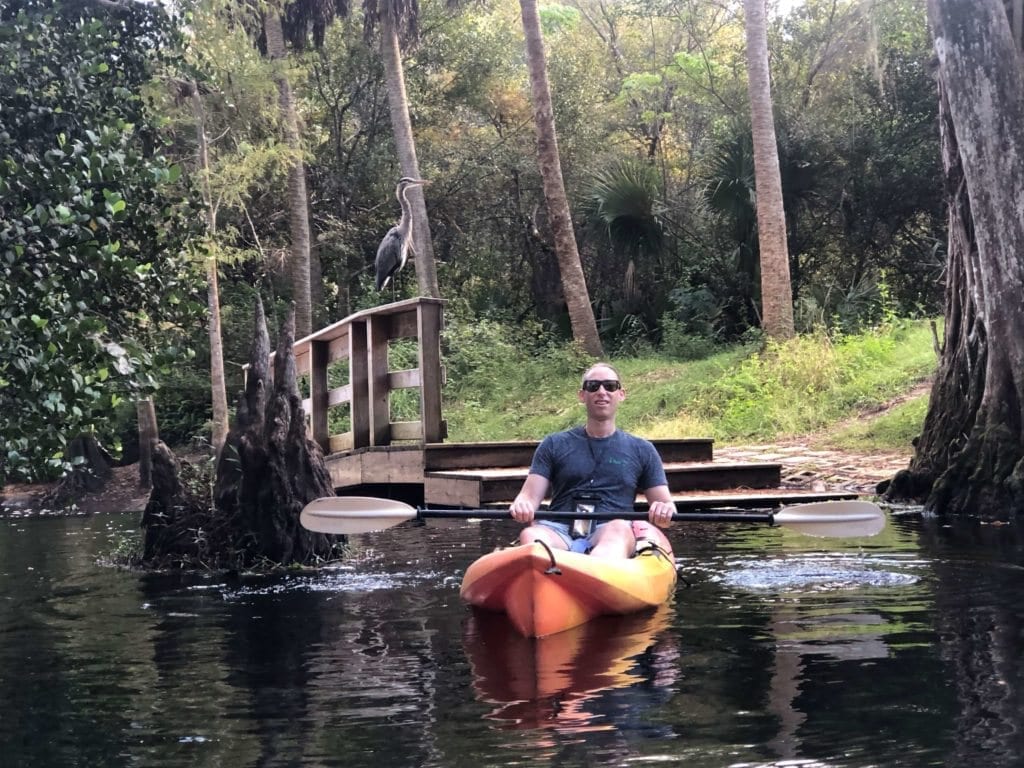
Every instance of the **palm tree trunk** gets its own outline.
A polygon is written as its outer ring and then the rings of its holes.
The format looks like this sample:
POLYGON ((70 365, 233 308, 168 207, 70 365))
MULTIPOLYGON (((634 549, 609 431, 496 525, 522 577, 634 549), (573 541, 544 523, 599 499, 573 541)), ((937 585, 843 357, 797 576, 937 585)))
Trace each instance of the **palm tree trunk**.
POLYGON ((781 182, 769 79, 765 0, 744 0, 747 42, 748 86, 751 109, 755 174, 756 202, 761 272, 762 304, 762 327, 768 338, 780 340, 794 336, 792 293, 781 182))
POLYGON ((520 0, 536 129, 538 160, 554 243, 574 339, 590 354, 601 358, 603 352, 576 243, 561 170, 542 34, 535 0, 520 0))
MULTIPOLYGON (((310 267, 310 234, 308 218, 308 200, 298 118, 290 85, 285 73, 282 68, 275 74, 287 145, 292 155, 288 176, 288 205, 291 242, 289 271, 296 311, 296 336, 300 338, 310 334, 312 327, 310 267)), ((286 55, 280 14, 270 11, 264 14, 263 21, 267 44, 267 53, 272 60, 282 61, 286 55)))
MULTIPOLYGON (((386 80, 391 121, 402 175, 421 179, 409 113, 399 41, 391 14, 386 12, 381 18, 381 51, 386 80)), ((421 187, 415 187, 406 192, 412 211, 414 261, 419 291, 422 296, 440 298, 433 248, 423 191, 421 187)))
MULTIPOLYGON (((217 456, 224 445, 228 430, 228 413, 219 298, 218 273, 216 256, 210 255, 207 263, 209 321, 208 330, 210 350, 212 413, 212 443, 217 456)), ((193 84, 191 97, 196 126, 199 165, 202 181, 202 193, 206 210, 208 234, 212 239, 216 231, 216 213, 209 186, 209 165, 208 146, 205 131, 205 115, 201 96, 197 87, 193 84)))

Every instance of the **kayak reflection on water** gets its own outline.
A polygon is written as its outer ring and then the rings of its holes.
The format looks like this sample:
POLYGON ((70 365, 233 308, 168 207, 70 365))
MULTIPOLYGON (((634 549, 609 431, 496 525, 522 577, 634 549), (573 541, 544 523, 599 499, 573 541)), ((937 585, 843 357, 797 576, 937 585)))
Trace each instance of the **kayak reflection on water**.
POLYGON ((667 603, 649 611, 621 616, 603 616, 569 630, 541 638, 527 638, 516 632, 505 614, 474 610, 464 626, 464 643, 474 680, 474 689, 479 699, 496 707, 486 716, 503 728, 552 730, 569 734, 619 729, 624 725, 620 717, 645 723, 651 709, 664 703, 663 698, 670 695, 678 672, 678 646, 667 633, 672 607, 667 603), (627 701, 605 695, 613 690, 630 694, 627 701))

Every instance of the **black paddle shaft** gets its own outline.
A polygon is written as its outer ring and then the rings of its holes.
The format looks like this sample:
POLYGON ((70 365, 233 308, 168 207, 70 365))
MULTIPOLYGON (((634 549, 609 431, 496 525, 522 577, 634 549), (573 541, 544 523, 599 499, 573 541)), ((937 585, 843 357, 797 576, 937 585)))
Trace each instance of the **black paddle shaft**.
MULTIPOLYGON (((760 523, 774 524, 774 512, 747 512, 740 510, 727 509, 719 512, 701 512, 673 513, 672 522, 760 523)), ((545 510, 538 510, 535 515, 535 519, 564 521, 581 520, 606 521, 615 519, 638 520, 648 520, 648 513, 631 510, 618 512, 593 513, 545 510)), ((498 509, 442 509, 421 508, 416 511, 419 519, 435 518, 464 519, 468 518, 487 519, 511 519, 509 511, 498 509)))

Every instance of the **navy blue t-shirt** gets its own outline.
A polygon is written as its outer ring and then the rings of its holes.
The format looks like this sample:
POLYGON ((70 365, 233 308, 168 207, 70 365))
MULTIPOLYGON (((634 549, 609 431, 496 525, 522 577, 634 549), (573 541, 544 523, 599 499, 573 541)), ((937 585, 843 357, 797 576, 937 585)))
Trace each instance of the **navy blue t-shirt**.
POLYGON ((660 457, 651 442, 620 430, 605 438, 588 437, 583 427, 576 427, 566 431, 555 433, 544 438, 536 451, 529 472, 548 478, 551 484, 551 498, 550 509, 560 511, 574 511, 574 498, 583 493, 594 494, 601 498, 594 511, 612 513, 634 509, 636 493, 668 483, 660 457))

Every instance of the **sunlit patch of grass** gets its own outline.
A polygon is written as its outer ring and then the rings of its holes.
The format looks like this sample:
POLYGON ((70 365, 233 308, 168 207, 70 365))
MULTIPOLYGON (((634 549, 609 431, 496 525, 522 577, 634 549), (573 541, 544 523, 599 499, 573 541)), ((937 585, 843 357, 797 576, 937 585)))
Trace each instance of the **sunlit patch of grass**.
POLYGON ((800 337, 745 359, 736 370, 706 384, 694 401, 695 414, 715 425, 716 436, 725 440, 769 440, 778 436, 803 434, 820 430, 865 408, 881 405, 928 376, 936 367, 929 329, 923 323, 901 325, 834 340, 823 334, 800 337))
POLYGON ((644 423, 632 431, 636 434, 649 439, 691 437, 714 437, 714 426, 697 417, 693 417, 686 414, 682 414, 673 418, 644 423))
POLYGON ((908 450, 912 444, 912 440, 920 434, 927 410, 929 397, 927 393, 901 403, 874 419, 852 425, 822 439, 820 443, 823 447, 838 449, 853 449, 865 452, 879 452, 899 450, 908 450))
MULTIPOLYGON (((684 362, 655 355, 611 360, 623 380, 628 395, 619 410, 619 427, 650 438, 710 437, 720 442, 765 441, 817 432, 871 407, 877 407, 908 391, 934 372, 936 362, 928 322, 897 321, 872 332, 836 338, 821 333, 803 336, 762 351, 750 346, 734 346, 702 360, 684 362)), ((461 382, 449 381, 444 409, 451 441, 490 441, 531 439, 584 422, 585 413, 577 398, 580 375, 591 360, 570 347, 516 345, 509 335, 513 331, 484 324, 460 335, 461 382)), ((902 432, 893 427, 888 433, 864 439, 900 440, 902 432)))

